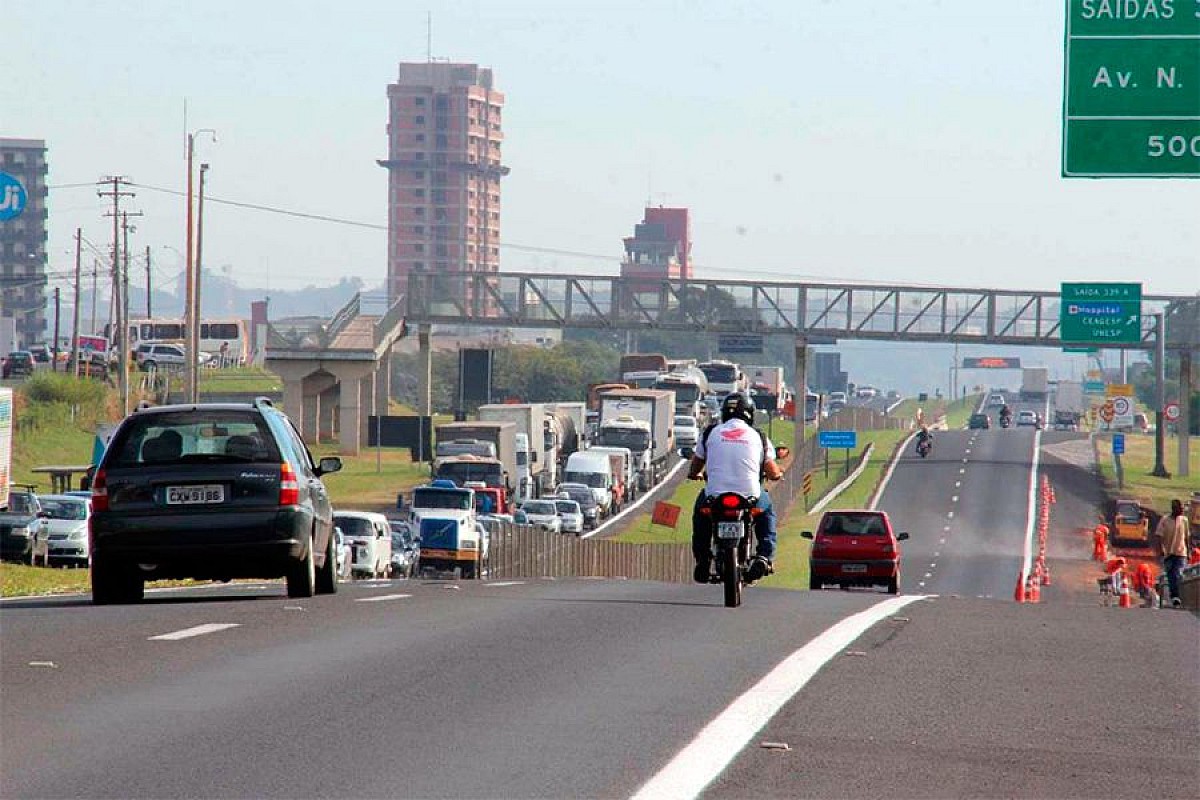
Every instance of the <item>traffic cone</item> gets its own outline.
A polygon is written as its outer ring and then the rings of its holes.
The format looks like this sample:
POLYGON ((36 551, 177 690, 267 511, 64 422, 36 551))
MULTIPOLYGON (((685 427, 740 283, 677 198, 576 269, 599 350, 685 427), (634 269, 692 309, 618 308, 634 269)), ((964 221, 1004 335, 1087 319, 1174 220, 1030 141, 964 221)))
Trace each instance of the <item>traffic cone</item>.
POLYGON ((1018 603, 1026 603, 1026 586, 1024 576, 1019 572, 1014 593, 1014 600, 1018 603))
POLYGON ((1128 578, 1122 573, 1119 606, 1121 608, 1132 608, 1132 603, 1128 578))
POLYGON ((1047 563, 1043 562, 1042 567, 1042 586, 1051 586, 1051 577, 1049 568, 1047 563))
POLYGON ((1028 603, 1040 603, 1040 579, 1038 576, 1036 566, 1029 578, 1029 584, 1026 595, 1028 603))

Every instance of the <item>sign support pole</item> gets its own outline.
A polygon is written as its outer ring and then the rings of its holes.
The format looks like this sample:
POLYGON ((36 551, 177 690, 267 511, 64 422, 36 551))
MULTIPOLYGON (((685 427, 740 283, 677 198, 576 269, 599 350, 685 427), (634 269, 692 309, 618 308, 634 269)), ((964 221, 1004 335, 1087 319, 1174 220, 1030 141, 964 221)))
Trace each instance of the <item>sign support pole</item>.
MULTIPOLYGON (((802 476, 807 468, 804 451, 805 435, 805 421, 807 406, 807 382, 806 378, 807 336, 799 335, 795 340, 795 405, 792 465, 789 476, 802 476)), ((794 496, 796 488, 795 479, 789 478, 789 496, 794 496)))
POLYGON ((1176 424, 1178 448, 1178 457, 1177 474, 1181 477, 1187 477, 1190 473, 1190 452, 1189 438, 1191 421, 1190 416, 1190 398, 1193 390, 1192 377, 1192 365, 1191 352, 1186 349, 1180 352, 1179 383, 1180 388, 1179 403, 1180 414, 1176 424))
POLYGON ((1165 442, 1164 417, 1163 410, 1165 406, 1165 363, 1166 357, 1165 340, 1165 315, 1161 312, 1153 315, 1155 320, 1156 334, 1155 361, 1156 380, 1155 397, 1155 465, 1151 475, 1160 478, 1169 478, 1170 474, 1165 467, 1165 442))

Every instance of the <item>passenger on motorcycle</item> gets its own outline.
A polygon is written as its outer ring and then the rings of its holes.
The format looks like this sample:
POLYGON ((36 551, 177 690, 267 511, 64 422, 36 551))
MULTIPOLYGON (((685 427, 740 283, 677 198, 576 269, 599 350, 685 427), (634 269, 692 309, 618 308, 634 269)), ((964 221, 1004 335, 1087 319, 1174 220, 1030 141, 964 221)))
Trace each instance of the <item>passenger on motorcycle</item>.
POLYGON ((749 498, 757 498, 757 506, 762 512, 755 517, 755 536, 757 540, 757 554, 751 561, 746 573, 747 584, 773 573, 772 561, 776 543, 776 516, 762 478, 777 480, 782 477, 782 471, 775 462, 775 449, 762 433, 754 428, 754 404, 749 396, 741 392, 735 392, 724 399, 720 409, 721 423, 710 423, 699 438, 691 461, 688 478, 697 481, 707 472, 706 488, 698 494, 692 517, 693 530, 692 547, 696 564, 693 578, 699 583, 708 583, 711 575, 712 545, 712 523, 709 517, 699 512, 707 498, 726 492, 735 492, 749 498))

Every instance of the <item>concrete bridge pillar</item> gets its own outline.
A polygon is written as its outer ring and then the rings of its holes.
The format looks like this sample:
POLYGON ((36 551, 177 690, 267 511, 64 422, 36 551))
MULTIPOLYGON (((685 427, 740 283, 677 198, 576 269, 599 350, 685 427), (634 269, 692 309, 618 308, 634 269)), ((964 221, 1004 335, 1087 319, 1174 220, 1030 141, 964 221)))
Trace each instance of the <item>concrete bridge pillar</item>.
POLYGON ((418 413, 423 416, 431 416, 432 373, 431 325, 422 324, 418 326, 418 413))
POLYGON ((335 409, 339 402, 340 387, 336 384, 321 393, 318 397, 319 402, 318 425, 317 442, 331 442, 335 440, 335 409))
POLYGON ((373 397, 373 384, 369 390, 368 402, 364 403, 363 390, 359 383, 374 371, 375 362, 344 362, 342 363, 326 363, 326 367, 340 383, 338 404, 339 426, 338 440, 340 452, 344 455, 358 455, 361 451, 366 422, 363 413, 365 405, 369 414, 370 402, 373 397))
POLYGON ((391 366, 392 362, 392 351, 390 346, 381 356, 374 380, 375 388, 375 413, 382 415, 387 415, 389 411, 391 366))

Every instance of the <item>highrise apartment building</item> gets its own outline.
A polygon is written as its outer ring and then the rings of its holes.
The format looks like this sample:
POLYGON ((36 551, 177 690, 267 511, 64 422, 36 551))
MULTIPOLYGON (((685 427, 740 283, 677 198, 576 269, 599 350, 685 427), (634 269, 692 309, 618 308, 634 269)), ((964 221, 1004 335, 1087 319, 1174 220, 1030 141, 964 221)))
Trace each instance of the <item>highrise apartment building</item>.
POLYGON ((22 347, 44 342, 46 334, 45 292, 47 256, 46 149, 44 140, 0 138, 0 316, 15 319, 16 345, 22 347))
POLYGON ((503 94, 494 90, 492 71, 474 64, 430 62, 399 64, 398 82, 389 85, 388 159, 377 162, 389 170, 388 205, 388 294, 395 300, 405 293, 409 274, 416 272, 498 272, 501 211, 500 178, 510 172, 501 162, 503 94))

